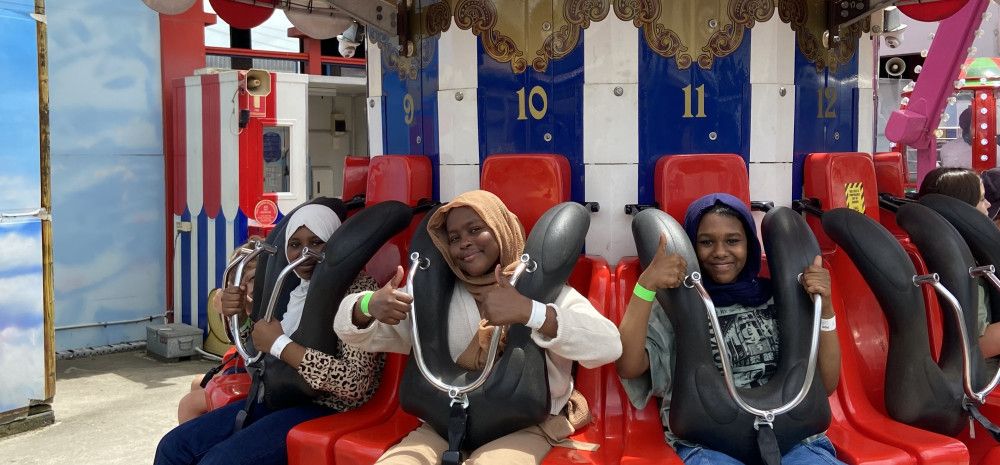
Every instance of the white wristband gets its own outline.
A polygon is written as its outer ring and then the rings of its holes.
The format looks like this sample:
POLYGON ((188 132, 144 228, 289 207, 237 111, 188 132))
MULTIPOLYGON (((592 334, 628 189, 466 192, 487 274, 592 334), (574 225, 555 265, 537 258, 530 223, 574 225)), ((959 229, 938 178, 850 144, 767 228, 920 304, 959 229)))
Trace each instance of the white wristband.
POLYGON ((824 332, 836 331, 836 320, 835 316, 830 318, 821 318, 820 325, 820 330, 824 332))
POLYGON ((293 342, 288 336, 284 335, 279 335, 273 343, 269 350, 270 354, 279 359, 281 358, 281 354, 285 347, 289 344, 293 342))
POLYGON ((547 306, 540 302, 533 300, 531 313, 528 322, 524 325, 534 330, 539 330, 545 322, 547 314, 547 306))

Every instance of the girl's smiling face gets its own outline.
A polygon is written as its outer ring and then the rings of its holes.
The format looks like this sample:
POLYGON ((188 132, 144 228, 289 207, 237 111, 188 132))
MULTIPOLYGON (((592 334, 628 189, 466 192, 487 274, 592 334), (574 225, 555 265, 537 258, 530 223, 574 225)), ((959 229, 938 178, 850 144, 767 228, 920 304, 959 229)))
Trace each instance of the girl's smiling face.
POLYGON ((480 276, 493 271, 500 254, 499 245, 492 231, 485 222, 471 207, 460 207, 447 212, 446 229, 449 253, 453 260, 463 272, 472 277, 480 276))
MULTIPOLYGON (((308 248, 312 251, 317 253, 322 252, 325 248, 326 242, 321 239, 306 226, 300 226, 294 233, 287 242, 286 256, 289 263, 294 261, 301 257, 303 248, 308 248)), ((295 273, 301 278, 306 280, 310 280, 316 264, 314 260, 310 260, 295 269, 295 273)))
POLYGON ((721 284, 727 284, 736 280, 746 263, 748 251, 747 235, 741 221, 732 216, 715 213, 708 213, 703 216, 700 222, 696 239, 695 250, 702 272, 706 273, 714 282, 721 284))

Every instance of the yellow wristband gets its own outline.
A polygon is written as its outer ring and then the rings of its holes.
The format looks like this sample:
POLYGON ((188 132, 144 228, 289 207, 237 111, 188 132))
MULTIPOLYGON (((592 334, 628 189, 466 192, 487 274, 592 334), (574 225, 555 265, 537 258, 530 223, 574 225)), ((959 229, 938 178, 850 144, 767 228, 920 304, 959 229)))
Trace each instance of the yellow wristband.
POLYGON ((637 282, 632 293, 641 299, 651 303, 655 299, 656 291, 650 290, 644 287, 637 282))
POLYGON ((362 314, 366 316, 371 317, 368 307, 371 298, 373 294, 373 291, 368 291, 361 297, 360 304, 360 309, 362 314))

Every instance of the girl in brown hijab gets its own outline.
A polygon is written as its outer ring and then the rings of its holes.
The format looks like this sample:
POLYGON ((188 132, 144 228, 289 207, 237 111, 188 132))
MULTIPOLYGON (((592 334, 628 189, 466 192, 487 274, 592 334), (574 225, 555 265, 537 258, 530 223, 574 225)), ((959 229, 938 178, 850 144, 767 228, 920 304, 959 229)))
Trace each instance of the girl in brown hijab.
MULTIPOLYGON (((532 341, 546 351, 546 362, 551 401, 550 418, 544 422, 497 439, 471 452, 465 463, 480 465, 538 465, 552 446, 568 436, 581 424, 569 421, 566 411, 574 409, 570 398, 573 391, 572 366, 574 361, 589 369, 617 360, 622 350, 616 326, 597 312, 588 300, 566 284, 553 304, 544 305, 525 297, 509 284, 509 276, 523 251, 525 234, 519 221, 494 194, 479 190, 464 193, 436 211, 428 223, 428 232, 462 286, 455 285, 448 310, 449 350, 453 360, 469 368, 479 366, 481 357, 480 340, 488 341, 494 327, 520 323, 532 328, 532 341)), ((348 295, 341 303, 335 323, 335 331, 345 343, 373 352, 394 352, 408 354, 411 349, 410 324, 399 324, 408 317, 412 297, 399 287, 403 280, 403 270, 400 266, 390 283, 368 296, 364 293, 348 295), (363 312, 361 302, 367 298, 367 312, 363 312)), ((385 453, 376 464, 434 465, 440 462, 441 453, 447 449, 447 441, 426 425, 422 425, 385 453)))

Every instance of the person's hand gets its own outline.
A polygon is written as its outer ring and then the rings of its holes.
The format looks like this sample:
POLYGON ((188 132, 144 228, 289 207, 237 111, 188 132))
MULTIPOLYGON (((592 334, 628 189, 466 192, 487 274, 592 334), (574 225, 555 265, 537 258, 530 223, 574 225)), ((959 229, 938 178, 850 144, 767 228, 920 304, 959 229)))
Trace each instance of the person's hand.
POLYGON ((805 269, 802 274, 801 283, 806 292, 811 295, 816 294, 821 295, 825 302, 829 302, 831 291, 831 280, 829 271, 822 267, 822 260, 821 256, 816 256, 812 264, 805 269))
MULTIPOLYGON (((477 338, 478 344, 483 351, 488 351, 493 334, 497 327, 490 325, 487 320, 483 319, 480 322, 477 334, 477 338)), ((499 350, 501 350, 505 347, 507 336, 507 332, 503 330, 499 343, 499 350)))
POLYGON ((248 316, 249 312, 244 303, 247 297, 246 286, 228 286, 222 291, 220 312, 223 316, 228 317, 242 314, 248 316))
POLYGON ((500 265, 497 265, 494 271, 496 280, 496 287, 490 289, 477 298, 481 314, 491 326, 502 326, 512 324, 524 324, 529 321, 532 307, 532 301, 518 292, 510 283, 509 278, 503 275, 500 265))
POLYGON ((266 353, 268 352, 276 339, 284 333, 279 321, 275 320, 268 322, 262 319, 256 322, 253 327, 252 336, 254 346, 258 351, 266 353))
POLYGON ((682 284, 686 274, 687 262, 678 254, 666 255, 667 238, 665 234, 661 234, 655 255, 650 263, 642 273, 638 279, 638 283, 648 290, 655 291, 661 289, 678 287, 682 284))
POLYGON ((406 319, 411 309, 411 304, 414 298, 399 288, 403 280, 404 273, 402 267, 398 266, 395 274, 389 283, 373 293, 369 301, 368 308, 370 315, 383 323, 391 325, 395 325, 406 319))

